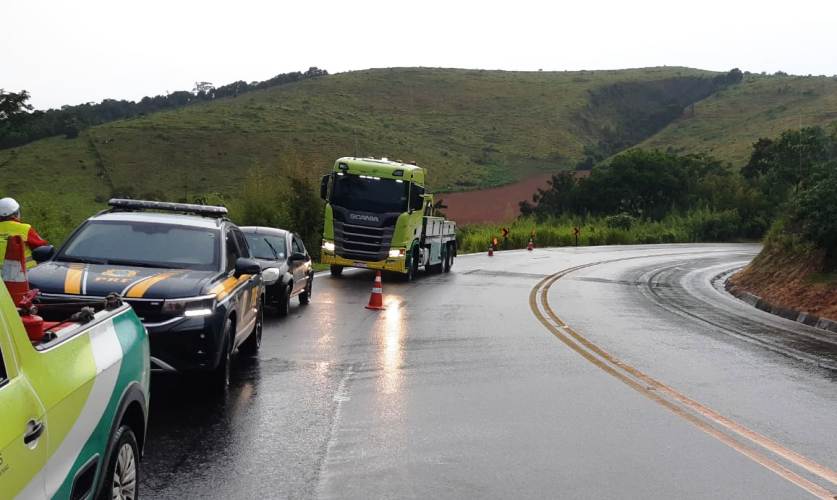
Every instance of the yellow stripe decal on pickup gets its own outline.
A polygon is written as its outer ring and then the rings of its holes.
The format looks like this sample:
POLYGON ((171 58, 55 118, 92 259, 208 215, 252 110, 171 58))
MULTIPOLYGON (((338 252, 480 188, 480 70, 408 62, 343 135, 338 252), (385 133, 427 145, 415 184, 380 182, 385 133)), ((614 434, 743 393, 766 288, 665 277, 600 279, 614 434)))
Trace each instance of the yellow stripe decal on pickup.
POLYGON ((131 298, 142 298, 145 294, 153 285, 172 277, 181 272, 182 271, 174 271, 172 272, 168 272, 162 273, 141 281, 127 291, 126 297, 131 298))
POLYGON ((230 277, 226 279, 211 289, 209 293, 216 294, 216 300, 220 300, 224 298, 240 284, 248 280, 252 275, 243 275, 238 278, 230 277))
POLYGON ((81 294, 81 284, 84 271, 83 266, 71 265, 67 270, 64 287, 64 293, 71 294, 81 294))

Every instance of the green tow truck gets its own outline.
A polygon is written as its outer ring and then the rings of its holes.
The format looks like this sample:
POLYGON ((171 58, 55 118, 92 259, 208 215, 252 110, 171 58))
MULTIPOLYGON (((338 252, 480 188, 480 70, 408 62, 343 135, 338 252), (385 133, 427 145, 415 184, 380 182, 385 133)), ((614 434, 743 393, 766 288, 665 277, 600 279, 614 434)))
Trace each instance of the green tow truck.
MULTIPOLYGON (((145 439, 149 400, 149 343, 146 331, 131 307, 114 297, 97 304, 78 304, 78 313, 62 320, 45 321, 28 306, 17 308, 6 287, 0 284, 0 498, 54 498, 69 499, 136 498, 139 478, 139 461, 145 439)), ((37 313, 49 316, 46 310, 37 313)))
POLYGON ((412 281, 421 266, 428 272, 450 272, 457 251, 455 222, 434 215, 433 195, 425 191, 425 169, 416 165, 382 159, 345 157, 336 160, 332 172, 322 178, 321 197, 326 201, 321 261, 330 265, 332 276, 339 276, 345 267, 367 268, 397 273, 412 281))

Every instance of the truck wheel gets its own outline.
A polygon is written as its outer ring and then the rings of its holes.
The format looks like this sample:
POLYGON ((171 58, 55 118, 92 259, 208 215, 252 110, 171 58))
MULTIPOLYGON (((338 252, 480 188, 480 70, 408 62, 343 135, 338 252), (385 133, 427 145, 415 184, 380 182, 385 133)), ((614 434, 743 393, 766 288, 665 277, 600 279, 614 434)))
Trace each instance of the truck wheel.
POLYGON ((332 277, 340 277, 342 274, 343 270, 343 266, 334 265, 330 265, 330 273, 332 277))
POLYGON ((313 274, 308 276, 308 278, 305 290, 299 294, 299 300, 300 304, 305 305, 309 304, 311 299, 313 283, 313 274))
POLYGON ((239 349, 244 355, 250 356, 254 356, 258 353, 262 341, 263 325, 263 304, 261 301, 257 312, 256 321, 252 331, 246 340, 241 345, 239 349))
POLYGON ((279 317, 286 317, 289 313, 292 288, 293 284, 289 284, 280 294, 277 306, 277 313, 279 317))
POLYGON ((98 496, 99 500, 116 498, 137 499, 139 474, 139 449, 134 432, 126 425, 121 425, 113 436, 113 444, 108 450, 106 467, 101 490, 98 496))
POLYGON ((229 386, 230 378, 230 368, 232 352, 231 345, 232 333, 232 320, 228 318, 225 323, 222 347, 223 350, 221 354, 219 363, 212 373, 213 384, 216 389, 220 391, 224 390, 229 386))
POLYGON ((449 245, 447 245, 445 254, 443 271, 446 273, 450 272, 452 265, 453 258, 452 253, 452 247, 449 245))
POLYGON ((419 263, 418 260, 418 251, 414 251, 411 256, 410 263, 408 267, 406 276, 404 280, 409 282, 414 280, 418 274, 419 263))

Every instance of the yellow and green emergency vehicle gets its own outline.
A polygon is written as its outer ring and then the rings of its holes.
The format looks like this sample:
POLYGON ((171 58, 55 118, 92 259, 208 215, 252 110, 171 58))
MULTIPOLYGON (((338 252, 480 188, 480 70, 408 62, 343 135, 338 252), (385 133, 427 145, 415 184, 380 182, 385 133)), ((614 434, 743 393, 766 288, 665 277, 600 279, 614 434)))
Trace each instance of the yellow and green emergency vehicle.
POLYGON ((131 307, 116 299, 97 307, 88 303, 82 313, 68 321, 49 322, 42 338, 32 341, 5 286, 0 286, 0 498, 59 498, 64 499, 135 498, 137 493, 139 462, 145 437, 149 402, 149 345, 146 331, 131 307))
POLYGON ((331 266, 331 275, 339 276, 345 267, 367 268, 399 273, 409 280, 413 279, 422 265, 427 272, 449 272, 456 254, 456 224, 434 214, 433 195, 426 192, 426 170, 416 165, 385 159, 344 157, 336 160, 332 172, 322 178, 321 197, 326 201, 321 261, 331 266))

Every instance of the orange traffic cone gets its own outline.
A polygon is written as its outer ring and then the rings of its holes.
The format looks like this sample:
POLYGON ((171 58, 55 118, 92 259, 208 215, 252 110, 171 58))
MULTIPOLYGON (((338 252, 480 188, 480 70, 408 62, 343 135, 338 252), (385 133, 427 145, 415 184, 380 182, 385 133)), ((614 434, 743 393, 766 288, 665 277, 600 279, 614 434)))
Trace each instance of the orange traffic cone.
POLYGON ((30 290, 28 281, 23 242, 21 236, 13 236, 8 239, 2 271, 2 278, 20 315, 29 338, 33 341, 41 341, 43 337, 43 319, 35 314, 37 310, 32 303, 38 293, 38 290, 30 290))
POLYGON ((2 271, 2 277, 15 305, 19 306, 29 291, 29 286, 28 281, 23 242, 21 236, 10 236, 7 241, 6 251, 2 271))
POLYGON ((532 251, 534 248, 534 242, 532 238, 530 238, 528 243, 527 248, 528 251, 532 251))
POLYGON ((377 271, 369 303, 366 307, 367 309, 378 310, 382 310, 386 308, 383 305, 382 280, 382 276, 380 271, 377 271))
POLYGON ((493 257, 494 251, 494 247, 493 245, 489 245, 488 250, 488 255, 489 257, 493 257))

